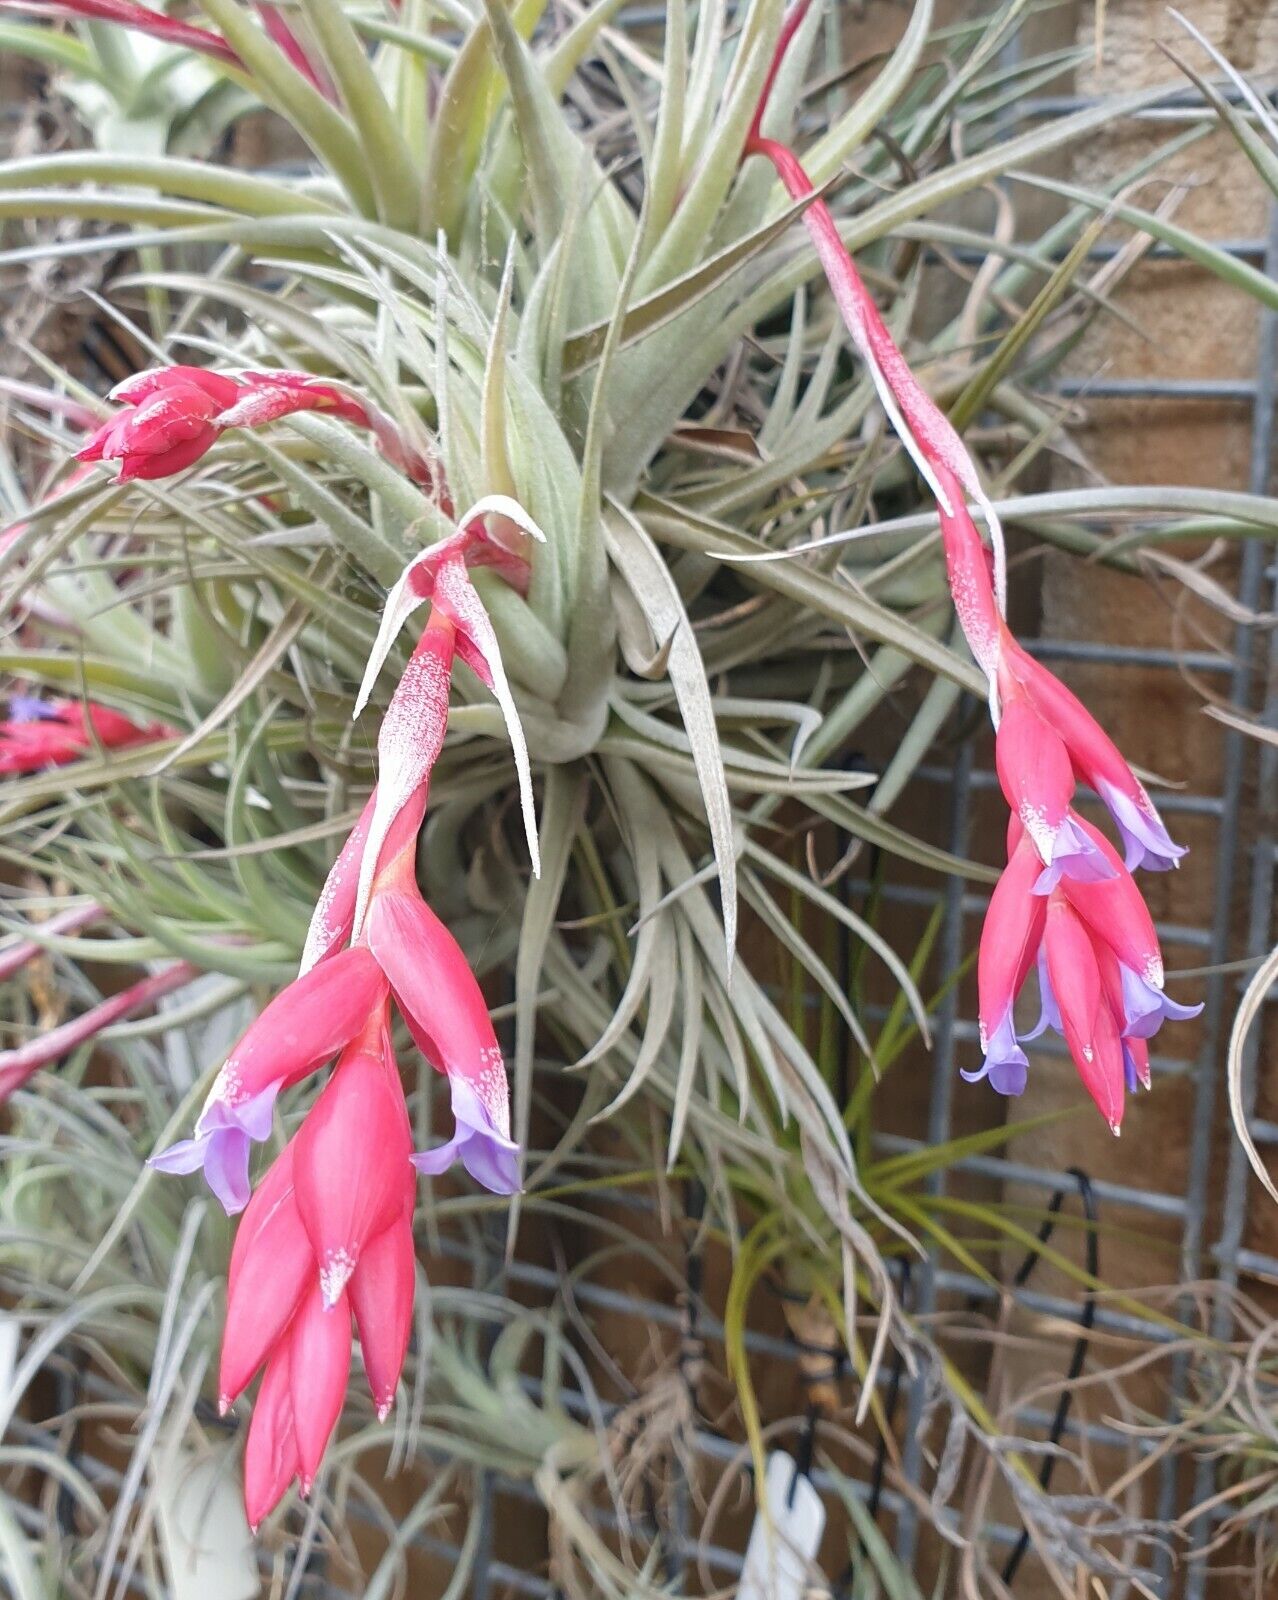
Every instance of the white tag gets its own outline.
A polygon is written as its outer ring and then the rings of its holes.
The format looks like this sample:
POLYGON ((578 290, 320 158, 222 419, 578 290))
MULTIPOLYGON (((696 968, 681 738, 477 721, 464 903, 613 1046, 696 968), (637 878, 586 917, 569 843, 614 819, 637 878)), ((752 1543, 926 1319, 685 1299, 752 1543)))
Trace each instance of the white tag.
POLYGON ((749 1541, 737 1600, 802 1600, 815 1576, 812 1567, 827 1517, 824 1505, 807 1476, 796 1476, 796 1463, 786 1452, 774 1452, 768 1457, 765 1482, 765 1503, 770 1514, 771 1527, 762 1515, 756 1516, 749 1541))
POLYGON ((261 1590, 253 1540, 242 1505, 237 1472, 230 1466, 230 1451, 213 1451, 196 1460, 179 1448, 170 1446, 154 1476, 159 1512, 159 1532, 171 1584, 169 1600, 252 1600, 261 1590))

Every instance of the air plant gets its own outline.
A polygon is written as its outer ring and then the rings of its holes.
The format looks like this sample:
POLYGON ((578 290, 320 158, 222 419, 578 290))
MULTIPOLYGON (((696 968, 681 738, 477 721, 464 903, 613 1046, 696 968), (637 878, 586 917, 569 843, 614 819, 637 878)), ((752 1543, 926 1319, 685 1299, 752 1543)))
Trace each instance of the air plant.
MULTIPOLYGON (((875 1076, 928 1030, 924 967, 790 857, 788 830, 828 826, 887 860, 988 885, 1000 875, 916 837, 888 813, 961 691, 1010 715, 999 763, 1025 833, 998 891, 1029 927, 1050 916, 1092 955, 1046 956, 1067 1039, 1083 1061, 1106 1017, 1130 1043, 1164 1002, 1149 952, 1093 943, 1080 894, 1118 893, 1124 938, 1146 936, 1125 866, 1067 807, 1074 774, 1113 786, 1117 822, 1164 861, 1173 853, 1143 792, 1049 674, 1032 675, 1004 625, 999 516, 1086 551, 1104 490, 1083 490, 1042 517, 1015 482, 1056 435, 1057 419, 1012 370, 1026 343, 1043 371, 1097 306, 1052 254, 1087 225, 1082 200, 939 332, 913 326, 929 213, 1153 97, 1139 94, 1003 140, 993 54, 1016 10, 936 40, 925 2, 875 80, 811 137, 802 77, 820 16, 754 0, 730 34, 722 5, 670 8, 662 60, 615 32, 611 0, 556 33, 540 7, 447 8, 448 29, 410 0, 392 22, 314 0, 288 12, 204 0, 208 39, 175 41, 283 118, 315 158, 304 185, 181 159, 99 151, 0 167, 0 218, 90 217, 142 265, 111 285, 114 312, 155 361, 103 406, 68 372, 10 410, 55 467, 34 505, 13 492, 5 603, 31 616, 6 665, 25 682, 102 704, 164 735, 7 786, 8 855, 103 908, 99 937, 48 936, 55 953, 213 975, 211 987, 111 1038, 86 1025, 113 997, 88 995, 79 1033, 128 1063, 122 1077, 79 1050, 16 1106, 15 1159, 36 1163, 41 1225, 83 1229, 82 1199, 55 1186, 104 1119, 113 1129, 96 1185, 109 1233, 41 1281, 21 1227, 11 1249, 32 1323, 53 1336, 110 1317, 136 1258, 150 1271, 122 1377, 202 1451, 222 1436, 216 1410, 265 1370, 243 1451, 249 1520, 260 1522, 296 1478, 345 1553, 344 1496, 366 1497, 391 1447, 415 1465, 437 1451, 459 1478, 502 1466, 536 1483, 557 1527, 617 1592, 645 1592, 583 1526, 564 1481, 608 1482, 604 1434, 519 1388, 538 1342, 547 1368, 595 1396, 558 1304, 541 1314, 498 1295, 433 1293, 409 1327, 422 1250, 475 1242, 474 1215, 496 1212, 512 1231, 602 1196, 694 1178, 708 1198, 704 1227, 737 1251, 728 1334, 735 1341, 760 1274, 790 1256, 843 1334, 868 1414, 890 1345, 934 1374, 957 1427, 1016 1477, 1023 1516, 1056 1516, 932 1342, 895 1304, 886 1259, 929 1242, 971 1258, 925 1191, 927 1172, 960 1152, 867 1161, 875 1076), (865 1071, 849 1093, 764 978, 777 948, 839 1009, 865 1071), (880 966, 898 999, 876 1038, 791 903, 840 923, 880 966), (838 758, 914 668, 930 678, 914 723, 882 775, 847 769, 838 758), (206 1310, 220 1296, 227 1234, 205 1203, 143 1163, 204 1171, 229 1211, 240 1207, 219 1379, 207 1379, 206 1310), (603 60, 629 160, 608 158, 570 86, 603 60), (946 415, 990 407, 1003 425, 978 466, 946 415), (1020 723, 1053 747, 1055 789, 1037 796, 1020 723), (436 1135, 423 1057, 446 1074, 451 1118, 436 1135), (196 1068, 184 1071, 147 1041, 186 1033, 196 1068), (372 1398, 345 1388, 356 1325, 372 1398), (889 148, 923 176, 884 193, 889 148), (994 319, 1033 283, 1042 291, 1010 330, 994 319), (454 1162, 493 1195, 434 1183, 454 1162), (941 509, 914 517, 915 463, 941 509), (945 128, 962 111, 969 154, 953 160, 945 128), (409 1402, 378 1435, 403 1364, 409 1402), (398 635, 425 603, 430 622, 410 651, 398 635), (857 1328, 858 1303, 877 1314, 868 1351, 857 1328), (843 552, 821 542, 849 525, 862 537, 843 552), (938 96, 932 49, 954 66, 938 96), (991 532, 991 567, 966 502, 991 532), (376 744, 352 711, 380 714, 376 744)), ((148 1423, 91 1562, 136 1561, 149 1519, 137 1496, 157 1435, 148 1423)), ((1033 960, 1028 933, 1010 979, 982 1009, 992 1043, 1033 960)), ((746 1363, 732 1347, 743 1433, 760 1438, 746 1363)), ((1080 1523, 1064 1569, 1111 1571, 1080 1523)), ((24 246, 23 259, 88 250, 96 238, 24 246)), ((289 1498, 260 1538, 291 1541, 289 1498)), ((1098 1098, 1117 1120, 1111 1048, 1098 1098)), ((1051 80, 1051 61, 1017 70, 1013 86, 1051 80)), ((639 1231, 609 1222, 627 1250, 649 1250, 639 1231)))

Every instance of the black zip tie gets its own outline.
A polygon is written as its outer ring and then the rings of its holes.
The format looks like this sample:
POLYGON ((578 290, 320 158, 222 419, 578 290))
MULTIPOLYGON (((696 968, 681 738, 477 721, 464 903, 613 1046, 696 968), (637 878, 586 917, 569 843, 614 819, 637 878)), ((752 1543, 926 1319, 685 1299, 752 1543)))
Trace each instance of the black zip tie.
MULTIPOLYGON (((800 1305, 807 1305, 811 1298, 810 1294, 799 1290, 791 1289, 773 1276, 769 1275, 764 1281, 772 1294, 778 1299, 791 1304, 800 1305)), ((797 1344, 801 1342, 791 1334, 792 1341, 797 1344)))
MULTIPOLYGON (((1090 1288, 1085 1291, 1079 1319, 1080 1334, 1074 1345, 1066 1376, 1066 1385, 1059 1397, 1048 1436, 1051 1446, 1059 1445, 1072 1406, 1073 1396, 1072 1385, 1082 1373, 1096 1312, 1094 1292, 1090 1288)), ((1099 1279, 1099 1250, 1097 1205, 1089 1176, 1077 1166, 1065 1169, 1076 1182, 1086 1222, 1086 1270, 1093 1280, 1099 1279)), ((1042 1251, 1053 1233, 1068 1190, 1062 1186, 1054 1192, 1048 1206, 1048 1215, 1039 1227, 1037 1246, 1028 1252, 1013 1280, 1013 1286, 1019 1289, 1025 1286, 1041 1258, 1042 1251)), ((1003 1569, 1002 1582, 1010 1586, 1029 1545, 1029 1530, 1023 1530, 1003 1569)), ((1055 1454, 1043 1455, 1038 1474, 1040 1487, 1047 1492, 1058 1460, 1055 1454)))
POLYGON ((815 1449, 816 1430, 820 1415, 819 1408, 814 1404, 810 1404, 807 1411, 803 1430, 800 1436, 795 1456, 795 1462, 785 1502, 787 1510, 792 1510, 797 1486, 801 1478, 810 1478, 815 1449))
POLYGON ((678 1358, 678 1369, 686 1390, 692 1416, 699 1417, 699 1402, 696 1379, 705 1360, 706 1344, 700 1330, 700 1305, 702 1294, 704 1266, 701 1250, 695 1243, 705 1211, 706 1190, 698 1178, 686 1179, 684 1195, 684 1213, 691 1225, 686 1253, 685 1274, 686 1295, 678 1358))

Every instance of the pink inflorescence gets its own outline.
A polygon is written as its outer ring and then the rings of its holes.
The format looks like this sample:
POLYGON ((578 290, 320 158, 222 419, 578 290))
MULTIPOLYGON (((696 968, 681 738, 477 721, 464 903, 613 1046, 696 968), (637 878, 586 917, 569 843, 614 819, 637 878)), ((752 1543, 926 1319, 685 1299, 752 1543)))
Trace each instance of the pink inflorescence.
MULTIPOLYGON (((437 474, 424 455, 385 414, 344 383, 288 370, 250 371, 231 376, 194 367, 177 365, 136 374, 114 388, 111 395, 123 408, 92 434, 76 455, 81 463, 118 463, 117 482, 168 477, 196 464, 228 429, 258 427, 287 416, 310 411, 326 413, 372 432, 386 459, 420 484, 434 487, 437 474)), ((440 498, 445 513, 452 509, 440 498)))
MULTIPOLYGON (((523 536, 541 534, 513 501, 494 495, 460 518, 457 532, 414 561, 393 590, 357 706, 357 715, 401 625, 418 606, 430 604, 428 623, 388 706, 378 738, 378 781, 317 900, 298 977, 267 1006, 222 1064, 190 1137, 151 1157, 151 1167, 180 1175, 200 1170, 228 1214, 244 1213, 232 1255, 219 1393, 224 1410, 263 1372, 246 1446, 244 1499, 254 1528, 295 1481, 308 1493, 345 1398, 354 1327, 379 1416, 389 1413, 408 1343, 415 1274, 412 1220, 416 1174, 439 1175, 456 1163, 495 1194, 512 1195, 520 1185, 520 1149, 512 1138, 506 1070, 481 990, 458 943, 423 898, 416 877, 417 841, 448 720, 451 672, 457 658, 470 665, 499 701, 512 737, 534 870, 538 867, 528 755, 491 622, 469 576, 469 567, 487 565, 522 591, 529 581, 523 536), (448 1079, 453 1135, 435 1148, 413 1153, 408 1114, 391 1038, 393 1006, 426 1059, 448 1079), (278 1095, 335 1060, 337 1065, 300 1127, 254 1192, 250 1180, 251 1146, 270 1137, 278 1095)), ((134 379, 116 393, 128 407, 89 441, 83 459, 120 459, 123 476, 154 477, 189 466, 227 427, 258 425, 300 409, 323 409, 384 433, 371 408, 344 390, 297 374, 249 374, 233 380, 187 368, 134 379)), ((406 471, 425 460, 396 445, 406 471)))
POLYGON ((1185 850, 1172 841, 1152 801, 1117 748, 1070 689, 1024 651, 1005 625, 1005 559, 998 519, 981 486, 976 468, 953 427, 909 369, 843 244, 835 220, 792 150, 761 132, 767 103, 783 57, 811 2, 802 0, 788 13, 743 153, 769 159, 791 197, 809 201, 802 216, 845 323, 901 440, 937 498, 949 583, 960 625, 989 686, 999 783, 1012 811, 1007 864, 992 897, 981 938, 978 975, 982 1066, 964 1077, 987 1080, 1002 1094, 1021 1094, 1029 1065, 1021 1044, 1050 1027, 1062 1034, 1085 1086, 1115 1133, 1120 1130, 1125 1091, 1149 1084, 1149 1039, 1163 1021, 1195 1017, 1202 1007, 1178 1005, 1165 994, 1163 964, 1152 921, 1130 872, 1139 866, 1161 871, 1176 865, 1185 850), (1107 806, 1123 845, 1121 857, 1102 833, 1072 808, 1078 782, 1089 785, 1107 806), (1038 970, 1042 1018, 1030 1034, 1016 1035, 1012 1009, 1032 967, 1038 970), (986 550, 968 508, 972 501, 989 527, 992 549, 986 550))
POLYGON ((110 708, 93 702, 41 699, 24 694, 10 697, 8 718, 0 722, 0 774, 30 773, 78 760, 97 746, 107 749, 121 749, 154 742, 174 735, 174 730, 162 723, 139 725, 110 708))

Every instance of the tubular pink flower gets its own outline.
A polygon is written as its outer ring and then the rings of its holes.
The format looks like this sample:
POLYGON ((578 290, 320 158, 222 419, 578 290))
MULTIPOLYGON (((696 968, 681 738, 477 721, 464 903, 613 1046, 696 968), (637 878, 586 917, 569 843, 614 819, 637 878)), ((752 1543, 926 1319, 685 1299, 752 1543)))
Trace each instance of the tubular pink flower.
POLYGON ((1130 871, 1142 865, 1153 870, 1166 870, 1176 865, 1187 852, 1171 840, 1158 812, 1116 746, 1075 695, 1008 635, 1000 662, 1006 680, 1019 685, 1041 716, 1056 730, 1079 777, 1089 784, 1107 805, 1123 839, 1126 864, 1130 871))
MULTIPOLYGON (((135 375, 116 387, 111 396, 125 407, 94 432, 76 456, 80 462, 120 461, 118 481, 163 478, 197 463, 228 428, 261 426, 289 415, 307 411, 324 411, 372 432, 388 461, 426 487, 436 488, 438 474, 426 456, 405 438, 390 418, 344 383, 288 370, 244 372, 235 378, 190 366, 172 366, 135 375)), ((441 506, 447 499, 440 487, 441 506)))
MULTIPOLYGON (((1072 945, 1073 957, 1062 957, 1071 972, 1094 966, 1114 1027, 1127 1090, 1151 1083, 1147 1040, 1165 1020, 1181 1020, 1198 1015, 1202 1006, 1181 1006, 1162 993, 1162 959, 1152 921, 1134 882, 1111 845, 1093 825, 1071 812, 1072 823, 1089 838, 1114 871, 1107 880, 1083 883, 1066 877, 1046 899, 1036 883, 1029 892, 1039 904, 1065 905, 1072 918, 1062 933, 1058 914, 1053 926, 1058 945, 1072 945), (1084 939, 1090 955, 1083 954, 1084 939)), ((1040 919, 1035 935, 1041 1012, 1037 1026, 1020 1036, 1019 1043, 1031 1042, 1049 1028, 1064 1035, 1079 1072, 1105 1114, 1113 1109, 1114 1049, 1105 1019, 1096 1024, 1106 1053, 1099 1068, 1095 1051, 1090 1059, 1081 1048, 1076 1004, 1072 1024, 1067 1028, 1064 1007, 1056 992, 1056 978, 1048 958, 1044 925, 1040 919)), ((999 1000, 1019 990, 1028 969, 1021 964, 1011 972, 1011 952, 1000 949, 1006 922, 991 927, 988 917, 981 948, 981 972, 985 972, 987 939, 990 943, 990 962, 1004 975, 999 1000)), ((1018 817, 1012 816, 1008 836, 1012 862, 996 887, 994 900, 1024 895, 1028 869, 1022 867, 1014 886, 1005 890, 1017 860, 1036 856, 1018 817)), ((1012 1028, 1009 1003, 995 1054, 1023 1056, 1012 1028)), ((978 1074, 963 1073, 971 1080, 994 1072, 988 1067, 978 1074)), ((986 988, 982 987, 982 1017, 986 1015, 986 988)))
POLYGON ((1023 835, 993 891, 981 935, 978 960, 979 1027, 984 1063, 976 1072, 962 1071, 962 1076, 971 1083, 987 1077, 995 1091, 1007 1095, 1022 1094, 1027 1080, 1028 1060, 1018 1044, 1013 1023, 1013 1006, 1038 951, 1045 921, 1047 900, 1033 891, 1042 866, 1027 836, 1023 835))
POLYGON ((256 1403, 246 1456, 245 1499, 250 1521, 255 1527, 296 1479, 307 1494, 340 1412, 349 1374, 353 1312, 357 1316, 368 1381, 380 1419, 392 1405, 410 1334, 415 1267, 411 1222, 415 1183, 407 1116, 387 1037, 371 1024, 365 1036, 344 1057, 315 1108, 260 1184, 239 1226, 228 1274, 228 1305, 219 1376, 220 1409, 225 1412, 263 1364, 266 1374, 256 1403))
POLYGON ((1125 1069, 1118 1028, 1103 990, 1100 969, 1091 937, 1061 891, 1055 890, 1048 898, 1046 924, 1043 939, 1046 969, 1066 1042, 1082 1081, 1113 1131, 1118 1134, 1123 1116, 1125 1069))
POLYGON ((0 1103, 23 1086, 39 1070, 54 1063, 110 1026, 148 1008, 157 1000, 191 983, 199 974, 199 969, 187 962, 179 962, 161 972, 140 981, 105 1000, 81 1016, 64 1023, 16 1048, 0 1052, 0 1103))
POLYGON ((212 420, 237 391, 233 381, 199 368, 176 366, 131 377, 112 392, 112 398, 123 402, 125 408, 95 432, 75 456, 81 462, 119 461, 118 481, 167 477, 196 463, 216 441, 222 429, 212 420))
MULTIPOLYGON (((439 1173, 458 1158, 475 1179, 501 1194, 518 1189, 518 1147, 510 1136, 509 1098, 502 1058, 482 994, 458 944, 422 899, 415 880, 413 838, 422 815, 416 804, 401 848, 378 869, 365 928, 356 946, 326 954, 273 1001, 252 1026, 217 1078, 191 1138, 150 1159, 153 1166, 171 1173, 188 1173, 200 1169, 229 1214, 242 1209, 249 1198, 249 1144, 269 1137, 277 1093, 346 1047, 343 1064, 361 1053, 380 1059, 403 1107, 390 1046, 380 1035, 388 984, 420 1048, 436 1068, 448 1074, 457 1129, 453 1141, 416 1160, 421 1171, 439 1173)), ((347 1101, 346 1066, 340 1063, 302 1131, 326 1124, 319 1107, 347 1101)), ((336 1270, 342 1241, 332 1236, 322 1248, 315 1233, 316 1250, 332 1248, 336 1270)), ((316 1167, 314 1198, 318 1207, 320 1180, 316 1167)), ((357 1249, 346 1268, 353 1271, 357 1249)))
POLYGON ((301 1079, 337 1054, 364 1028, 370 1015, 385 1001, 386 979, 366 948, 357 947, 341 952, 282 991, 257 1018, 218 1073, 190 1139, 150 1158, 149 1166, 168 1173, 185 1174, 203 1168, 207 1181, 229 1215, 241 1211, 249 1199, 249 1145, 270 1137, 275 1099, 283 1088, 301 1079))
POLYGON ((352 1321, 349 1301, 343 1292, 329 1303, 316 1283, 305 1293, 290 1332, 290 1388, 299 1485, 302 1496, 308 1495, 342 1408, 348 1380, 351 1354, 352 1321))
POLYGON ((410 1204, 403 1216, 371 1241, 362 1252, 347 1289, 358 1332, 368 1384, 380 1420, 385 1421, 392 1406, 411 1336, 416 1268, 410 1204))
POLYGON ((290 1142, 251 1197, 235 1239, 228 1276, 228 1303, 219 1374, 219 1408, 223 1415, 241 1394, 284 1333, 302 1297, 316 1279, 315 1258, 297 1206, 293 1167, 295 1140, 290 1142))
POLYGON ((1023 696, 1005 696, 996 738, 996 766, 1003 793, 1045 866, 1035 885, 1038 893, 1047 893, 1065 875, 1088 882, 1113 876, 1113 869, 1087 835, 1077 827, 1069 814, 1075 779, 1063 741, 1023 696))
POLYGON ((413 1156, 414 1165, 424 1174, 439 1175, 458 1159, 474 1179, 497 1193, 516 1193, 519 1187, 518 1146, 510 1136, 509 1092, 502 1057, 481 990, 453 936, 413 888, 413 892, 384 892, 374 896, 368 921, 367 939, 388 977, 398 1005, 425 1057, 448 1076, 456 1129, 453 1139, 436 1149, 413 1156))
MULTIPOLYGON (((425 813, 430 777, 446 731, 452 661, 461 653, 508 711, 530 818, 528 760, 491 624, 467 575, 466 562, 491 565, 518 583, 528 566, 482 519, 489 514, 501 532, 521 525, 519 508, 498 499, 481 504, 454 536, 413 564, 393 593, 370 671, 370 683, 404 617, 429 598, 432 615, 388 708, 379 737, 379 781, 330 873, 315 909, 298 977, 257 1019, 218 1076, 191 1138, 152 1160, 166 1170, 189 1171, 200 1165, 229 1211, 249 1203, 231 1258, 219 1394, 225 1410, 266 1364, 246 1455, 245 1503, 254 1527, 296 1479, 307 1494, 340 1411, 347 1383, 354 1318, 378 1415, 385 1418, 394 1398, 411 1332, 415 1271, 412 1218, 417 1170, 436 1175, 459 1159, 477 1180, 501 1194, 517 1190, 520 1152, 511 1135, 505 1070, 481 990, 457 943, 422 899, 415 876, 416 839, 425 813), (390 1037, 387 1004, 391 993, 428 1059, 449 1078, 455 1135, 438 1148, 413 1156, 409 1119, 390 1037), (333 1073, 293 1139, 250 1200, 248 1179, 249 1143, 267 1137, 278 1092, 341 1050, 333 1073)), ((281 397, 260 391, 216 419, 219 426, 252 424, 283 413, 281 397)))
POLYGON ((1095 826, 1073 813, 1073 824, 1085 834, 1112 869, 1111 875, 1102 881, 1063 880, 1061 887, 1073 908, 1088 926, 1094 937, 1108 945, 1120 962, 1158 989, 1164 982, 1163 958, 1151 916, 1136 883, 1109 841, 1095 826))
POLYGON ((792 199, 808 201, 802 217, 841 314, 896 431, 937 499, 947 572, 958 620, 988 684, 999 780, 1014 816, 1008 865, 990 903, 980 947, 980 1022, 984 1064, 967 1078, 987 1077, 1003 1093, 1020 1093, 1029 1064, 1014 1030, 1012 1005, 1042 941, 1043 1022, 1062 1028, 1083 1080, 1115 1131, 1121 1122, 1124 1079, 1148 1079, 1148 1053, 1141 1041, 1164 1020, 1197 1013, 1162 996, 1162 967, 1153 930, 1127 869, 1143 863, 1154 868, 1173 866, 1184 852, 1171 840, 1156 810, 1120 753, 1073 694, 1021 649, 1006 627, 1005 554, 998 520, 958 435, 910 370, 842 243, 836 223, 793 151, 762 134, 763 117, 780 65, 811 1, 799 0, 785 19, 743 152, 768 158, 792 199), (1103 838, 1071 810, 1076 777, 1090 784, 1108 806, 1124 842, 1126 868, 1103 838), (1102 988, 1097 963, 1114 957, 1114 1002, 1097 1003, 1102 988), (968 500, 981 507, 993 550, 987 554, 968 508, 968 500))
POLYGON ((177 386, 192 387, 203 393, 219 408, 231 404, 240 390, 237 380, 204 368, 186 365, 173 365, 134 374, 113 387, 108 397, 126 406, 138 406, 151 399, 164 395, 177 386))
POLYGON ((297 1208, 315 1256, 324 1307, 336 1306, 368 1243, 401 1217, 413 1194, 410 1126, 403 1092, 383 1019, 378 1016, 346 1052, 295 1137, 293 1170, 297 1208))
POLYGON ((289 1344, 283 1343, 268 1365, 254 1408, 245 1451, 244 1482, 245 1509, 251 1529, 256 1533, 262 1521, 278 1503, 299 1471, 291 1390, 289 1344))

